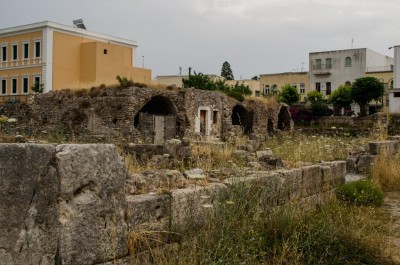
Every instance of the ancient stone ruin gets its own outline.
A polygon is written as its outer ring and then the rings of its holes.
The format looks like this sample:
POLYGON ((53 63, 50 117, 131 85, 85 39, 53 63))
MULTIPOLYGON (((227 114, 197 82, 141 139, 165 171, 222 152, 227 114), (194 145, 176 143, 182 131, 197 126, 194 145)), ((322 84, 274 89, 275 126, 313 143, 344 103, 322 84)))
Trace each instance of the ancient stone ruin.
POLYGON ((20 129, 31 133, 57 131, 77 136, 84 135, 90 135, 120 139, 130 142, 160 144, 167 140, 175 138, 186 138, 204 141, 225 141, 241 135, 257 135, 264 138, 280 130, 291 130, 293 126, 288 107, 282 104, 272 103, 264 103, 260 100, 250 99, 240 102, 219 92, 194 89, 182 89, 176 91, 146 88, 133 87, 124 89, 119 88, 107 89, 94 88, 90 90, 72 91, 67 90, 63 91, 37 95, 31 104, 6 104, 1 107, 0 115, 17 118, 20 129))

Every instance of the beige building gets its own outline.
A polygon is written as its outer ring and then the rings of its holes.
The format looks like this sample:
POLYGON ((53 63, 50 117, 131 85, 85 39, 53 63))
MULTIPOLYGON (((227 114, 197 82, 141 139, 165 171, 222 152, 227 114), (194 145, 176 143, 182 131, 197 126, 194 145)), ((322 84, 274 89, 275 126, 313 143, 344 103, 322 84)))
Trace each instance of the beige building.
POLYGON ((384 88, 383 103, 383 111, 387 111, 389 106, 389 93, 393 88, 393 71, 370 71, 372 72, 367 72, 366 71, 365 76, 369 76, 374 77, 378 79, 384 84, 384 88))
POLYGON ((282 87, 288 84, 292 85, 293 87, 297 88, 301 96, 301 101, 304 101, 307 94, 310 90, 309 81, 309 76, 308 72, 284 72, 286 73, 264 74, 260 74, 260 78, 259 80, 262 94, 265 95, 277 93, 282 87))
POLYGON ((116 75, 125 76, 137 82, 151 82, 151 70, 134 67, 134 57, 136 52, 137 42, 90 31, 83 28, 72 27, 52 22, 46 21, 38 23, 8 28, 0 30, 0 102, 11 100, 17 100, 24 101, 31 92, 31 87, 36 83, 44 84, 44 92, 68 88, 72 89, 85 88, 102 84, 109 85, 117 83, 116 75))

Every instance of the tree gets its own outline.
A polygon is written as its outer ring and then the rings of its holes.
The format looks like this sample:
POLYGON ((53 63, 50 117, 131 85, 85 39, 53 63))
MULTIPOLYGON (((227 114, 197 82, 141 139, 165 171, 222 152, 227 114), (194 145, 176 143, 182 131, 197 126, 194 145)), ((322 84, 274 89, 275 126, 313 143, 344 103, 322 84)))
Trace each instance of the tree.
POLYGON ((260 77, 256 75, 257 76, 254 76, 250 79, 255 80, 259 80, 260 78, 260 77))
POLYGON ((311 110, 313 115, 318 117, 319 116, 328 116, 332 115, 333 111, 329 108, 325 101, 324 97, 322 93, 315 90, 310 92, 307 95, 308 100, 311 104, 311 110))
POLYGON ((355 80, 352 85, 351 90, 352 97, 355 102, 360 105, 360 116, 366 116, 366 107, 369 102, 373 100, 379 100, 382 96, 384 91, 384 87, 382 82, 378 79, 374 77, 362 77, 355 80))
POLYGON ((289 84, 288 84, 283 87, 282 88, 278 96, 278 100, 285 103, 289 105, 292 105, 296 103, 300 100, 300 95, 296 88, 289 84))
POLYGON ((227 80, 234 80, 234 78, 230 65, 227 61, 225 61, 222 66, 221 72, 221 76, 225 78, 227 80))
POLYGON ((211 79, 210 77, 201 73, 197 74, 194 71, 194 75, 190 75, 188 78, 184 78, 182 79, 183 85, 184 88, 188 88, 193 87, 197 89, 206 90, 216 90, 216 88, 215 84, 211 79))
POLYGON ((329 102, 333 103, 335 115, 340 116, 342 108, 348 108, 352 102, 353 101, 352 97, 351 86, 349 85, 340 85, 329 97, 329 102))
POLYGON ((32 91, 36 93, 39 93, 40 94, 44 92, 44 85, 43 83, 35 82, 31 88, 32 91))

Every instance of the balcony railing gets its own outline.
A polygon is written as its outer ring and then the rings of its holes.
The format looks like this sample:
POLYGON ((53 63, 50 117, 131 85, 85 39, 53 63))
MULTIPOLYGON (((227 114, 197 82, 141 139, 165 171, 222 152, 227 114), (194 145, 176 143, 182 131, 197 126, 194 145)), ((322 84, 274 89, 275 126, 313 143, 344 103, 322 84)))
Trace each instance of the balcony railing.
POLYGON ((331 74, 332 64, 314 64, 316 65, 312 65, 312 71, 314 75, 329 75, 331 74))

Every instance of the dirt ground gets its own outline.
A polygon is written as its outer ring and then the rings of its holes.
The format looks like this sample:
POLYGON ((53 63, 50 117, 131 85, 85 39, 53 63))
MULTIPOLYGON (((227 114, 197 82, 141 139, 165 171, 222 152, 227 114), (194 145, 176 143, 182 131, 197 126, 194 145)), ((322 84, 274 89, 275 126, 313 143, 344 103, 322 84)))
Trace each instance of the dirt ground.
POLYGON ((387 192, 385 198, 384 205, 382 209, 391 215, 393 223, 392 224, 391 235, 387 239, 390 240, 390 244, 392 249, 389 250, 393 259, 400 264, 400 192, 387 192))

